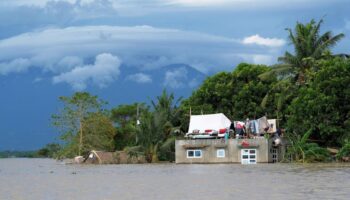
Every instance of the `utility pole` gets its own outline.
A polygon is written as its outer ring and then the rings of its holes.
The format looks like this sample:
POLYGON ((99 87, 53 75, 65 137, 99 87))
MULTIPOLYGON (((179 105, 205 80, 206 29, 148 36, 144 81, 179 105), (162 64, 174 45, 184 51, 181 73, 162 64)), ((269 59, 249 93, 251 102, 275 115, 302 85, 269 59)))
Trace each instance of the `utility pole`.
MULTIPOLYGON (((140 123, 139 116, 140 112, 139 114, 139 103, 137 103, 136 119, 136 123, 137 131, 139 131, 138 126, 139 128, 140 123)), ((136 132, 135 137, 135 141, 137 145, 138 142, 138 135, 136 132)))
POLYGON ((136 112, 137 116, 137 120, 136 125, 140 125, 139 116, 139 103, 137 103, 137 114, 136 112))

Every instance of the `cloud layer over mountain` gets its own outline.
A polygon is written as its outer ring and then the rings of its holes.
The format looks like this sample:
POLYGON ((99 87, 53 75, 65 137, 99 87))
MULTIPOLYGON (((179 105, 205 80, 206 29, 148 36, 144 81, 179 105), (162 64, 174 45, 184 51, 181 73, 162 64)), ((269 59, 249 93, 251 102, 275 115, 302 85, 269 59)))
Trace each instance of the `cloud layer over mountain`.
MULTIPOLYGON (((169 64, 180 63, 185 63, 204 73, 215 72, 221 70, 230 70, 234 64, 244 61, 271 64, 273 56, 285 42, 281 39, 271 39, 254 36, 243 39, 244 40, 217 36, 203 33, 143 26, 124 27, 118 26, 78 26, 80 27, 52 28, 23 34, 0 41, 0 51, 4 53, 0 54, 0 74, 4 75, 12 73, 26 72, 32 68, 38 68, 45 72, 53 73, 53 83, 65 82, 71 84, 74 89, 85 89, 89 81, 96 86, 103 87, 116 80, 120 72, 119 68, 120 64, 137 67, 141 71, 153 70, 169 64)), ((138 73, 139 81, 146 82, 151 81, 138 73)), ((132 79, 136 77, 128 77, 132 79)))
POLYGON ((88 82, 90 81, 101 88, 105 87, 112 82, 118 78, 120 72, 119 68, 120 66, 120 62, 119 58, 110 54, 103 53, 105 54, 100 54, 96 56, 96 59, 94 64, 82 66, 77 66, 70 71, 63 73, 54 77, 53 78, 53 82, 56 83, 65 82, 71 85, 76 90, 84 90, 86 87, 88 82))

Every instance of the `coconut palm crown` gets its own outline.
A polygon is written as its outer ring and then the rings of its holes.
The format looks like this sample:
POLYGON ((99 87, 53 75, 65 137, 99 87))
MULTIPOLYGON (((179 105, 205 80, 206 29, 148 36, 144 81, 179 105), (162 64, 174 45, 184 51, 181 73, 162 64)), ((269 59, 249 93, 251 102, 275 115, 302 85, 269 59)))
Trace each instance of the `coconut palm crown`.
POLYGON ((317 24, 313 19, 309 23, 303 24, 298 22, 295 27, 294 31, 289 28, 285 29, 289 32, 288 38, 290 42, 294 47, 294 55, 286 50, 284 56, 278 58, 279 64, 275 65, 269 73, 264 74, 265 76, 269 76, 273 73, 280 77, 288 77, 295 81, 298 84, 302 85, 305 81, 307 72, 314 67, 315 61, 320 59, 327 55, 331 55, 330 49, 336 45, 344 36, 344 34, 338 34, 334 36, 332 32, 328 31, 320 35, 320 28, 323 22, 322 18, 317 24))

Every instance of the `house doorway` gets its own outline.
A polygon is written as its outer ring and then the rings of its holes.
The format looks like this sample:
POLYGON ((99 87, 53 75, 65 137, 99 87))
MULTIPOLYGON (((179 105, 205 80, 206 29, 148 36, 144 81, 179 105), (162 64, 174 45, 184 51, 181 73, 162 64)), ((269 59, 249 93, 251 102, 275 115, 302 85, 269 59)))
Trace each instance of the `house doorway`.
POLYGON ((257 163, 256 159, 257 161, 257 153, 256 149, 241 149, 241 164, 255 164, 257 163))

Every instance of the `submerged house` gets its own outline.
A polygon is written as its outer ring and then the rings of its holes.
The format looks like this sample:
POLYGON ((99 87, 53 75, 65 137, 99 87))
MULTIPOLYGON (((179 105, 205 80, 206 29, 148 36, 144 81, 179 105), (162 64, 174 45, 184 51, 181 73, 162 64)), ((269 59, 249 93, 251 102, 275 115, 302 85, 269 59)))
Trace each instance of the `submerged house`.
POLYGON ((84 163, 89 164, 111 164, 115 162, 114 159, 115 161, 114 157, 113 152, 98 151, 92 150, 88 155, 84 161, 84 163))
POLYGON ((124 151, 109 152, 92 150, 89 153, 82 163, 89 164, 131 164, 146 163, 146 159, 143 155, 131 156, 126 152, 124 151))
MULTIPOLYGON (((234 136, 231 122, 226 116, 221 113, 220 114, 200 115, 191 116, 190 124, 188 133, 186 135, 188 139, 180 140, 176 140, 175 145, 175 163, 238 163, 245 164, 268 163, 274 163, 282 160, 286 149, 285 142, 282 137, 271 137, 267 138, 257 135, 253 137, 241 137, 231 138, 234 136), (231 134, 230 139, 228 136, 231 134)), ((271 126, 271 130, 266 129, 266 134, 273 135, 273 131, 276 131, 276 127, 271 126)))

